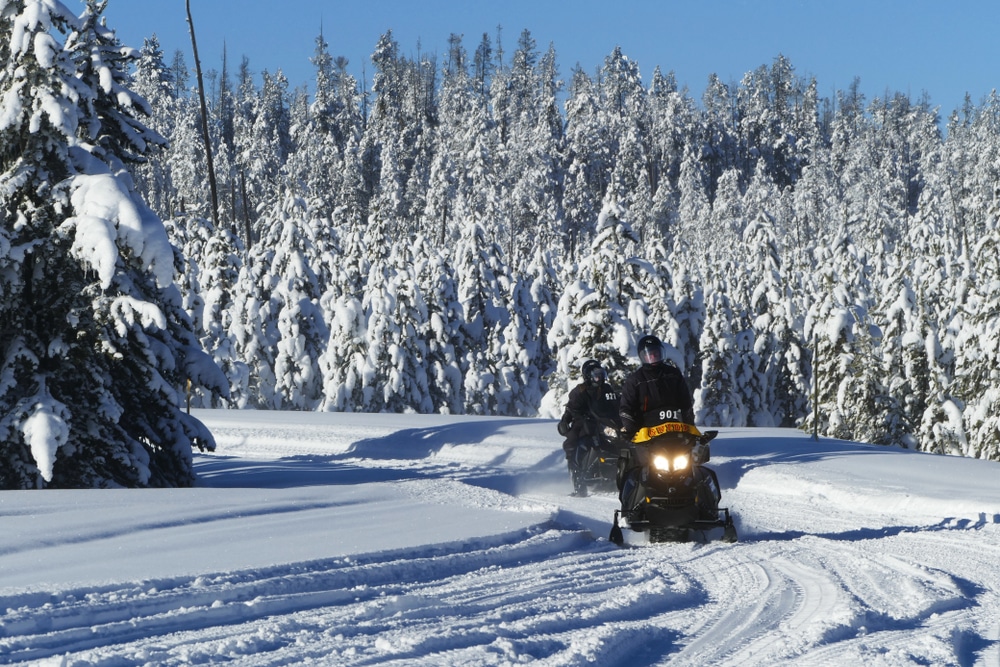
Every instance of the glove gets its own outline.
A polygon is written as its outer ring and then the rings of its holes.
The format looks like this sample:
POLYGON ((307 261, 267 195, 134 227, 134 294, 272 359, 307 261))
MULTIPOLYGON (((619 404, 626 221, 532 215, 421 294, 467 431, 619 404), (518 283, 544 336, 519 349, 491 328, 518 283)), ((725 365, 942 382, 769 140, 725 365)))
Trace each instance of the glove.
POLYGON ((560 435, 566 437, 570 430, 570 423, 564 420, 560 420, 557 426, 557 430, 560 435))

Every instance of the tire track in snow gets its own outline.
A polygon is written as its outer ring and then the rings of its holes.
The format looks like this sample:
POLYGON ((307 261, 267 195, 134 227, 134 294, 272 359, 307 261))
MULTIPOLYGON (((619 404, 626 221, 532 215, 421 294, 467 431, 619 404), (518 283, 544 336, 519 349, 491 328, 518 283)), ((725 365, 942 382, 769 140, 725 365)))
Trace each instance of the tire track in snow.
POLYGON ((591 539, 582 533, 553 530, 542 527, 484 540, 475 545, 443 545, 386 558, 385 551, 370 557, 336 559, 330 561, 153 582, 121 588, 112 586, 98 591, 83 590, 60 593, 41 603, 38 593, 4 597, 0 654, 2 661, 34 660, 61 654, 142 640, 147 635, 160 636, 196 628, 237 624, 271 616, 291 614, 303 610, 365 603, 370 598, 397 595, 422 581, 527 560, 547 559, 565 551, 575 551, 591 539))
POLYGON ((695 609, 704 601, 674 566, 642 553, 644 549, 620 550, 581 531, 548 526, 529 534, 508 535, 499 543, 483 542, 460 554, 455 544, 389 559, 383 555, 162 582, 127 588, 110 588, 98 594, 68 593, 46 605, 9 610, 3 619, 7 635, 0 643, 0 652, 9 662, 66 656, 67 662, 98 662, 111 658, 170 665, 224 659, 244 664, 277 664, 319 656, 335 664, 416 664, 517 662, 528 656, 554 664, 656 662, 674 649, 679 632, 658 620, 684 607, 695 609), (77 614, 77 604, 86 606, 87 614, 77 614))
POLYGON ((536 664, 541 665, 657 665, 996 664, 1000 629, 992 612, 1000 608, 997 539, 982 541, 976 531, 998 531, 997 521, 946 520, 939 526, 896 526, 848 506, 783 495, 780 516, 766 485, 732 494, 724 490, 746 541, 733 545, 652 545, 618 550, 604 541, 615 499, 604 496, 582 499, 552 494, 520 495, 522 479, 536 473, 543 481, 554 477, 547 463, 534 473, 514 456, 493 456, 501 447, 469 447, 430 459, 353 460, 345 449, 334 458, 339 465, 405 472, 416 498, 521 512, 533 503, 552 508, 553 520, 530 528, 459 543, 284 565, 52 593, 28 593, 0 598, 0 661, 47 660, 77 664, 202 664, 226 661, 236 665, 283 665, 306 662, 342 665, 536 664), (438 485, 430 492, 422 484, 424 477, 438 485))
POLYGON ((787 580, 777 568, 744 553, 737 545, 703 555, 697 552, 682 567, 696 585, 704 589, 707 600, 702 616, 683 628, 686 639, 677 653, 671 655, 671 664, 685 665, 720 664, 727 659, 728 647, 754 645, 762 641, 758 633, 761 625, 776 625, 793 611, 797 602, 787 585, 787 580), (717 641, 723 637, 727 638, 725 642, 717 641))

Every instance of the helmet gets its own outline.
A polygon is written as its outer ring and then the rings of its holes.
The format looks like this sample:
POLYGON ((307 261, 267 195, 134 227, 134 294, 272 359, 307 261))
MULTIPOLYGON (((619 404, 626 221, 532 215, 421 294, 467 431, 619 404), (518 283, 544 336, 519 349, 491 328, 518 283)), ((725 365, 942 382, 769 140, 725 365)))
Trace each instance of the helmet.
POLYGON ((644 335, 638 342, 637 346, 639 359, 643 365, 654 365, 662 362, 664 357, 663 346, 662 342, 655 335, 644 335))
POLYGON ((607 374, 599 361, 592 359, 587 361, 583 364, 582 371, 583 377, 586 383, 592 386, 599 387, 607 378, 607 374))

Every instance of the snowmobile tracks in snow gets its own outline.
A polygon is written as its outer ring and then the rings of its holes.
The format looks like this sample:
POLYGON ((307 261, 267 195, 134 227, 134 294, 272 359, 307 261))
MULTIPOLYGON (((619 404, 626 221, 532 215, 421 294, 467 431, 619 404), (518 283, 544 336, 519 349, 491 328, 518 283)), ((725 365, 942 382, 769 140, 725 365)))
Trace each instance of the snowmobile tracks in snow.
MULTIPOLYGON (((395 660, 409 664, 498 664, 534 656, 555 663, 718 665, 775 664, 805 656, 809 665, 864 656, 873 641, 884 651, 906 652, 910 634, 896 631, 925 625, 931 652, 948 664, 947 655, 984 648, 985 638, 952 632, 957 620, 976 624, 976 596, 994 594, 907 557, 879 555, 879 549, 811 537, 746 545, 692 544, 620 549, 560 520, 507 535, 481 539, 470 545, 452 544, 421 548, 417 553, 378 554, 227 573, 44 595, 28 594, 0 599, 4 609, 0 653, 6 663, 66 656, 83 664, 111 659, 172 665, 225 659, 235 664, 258 665, 321 659, 329 664, 363 665, 395 660), (900 599, 900 581, 913 592, 900 599)), ((984 558, 972 539, 943 540, 918 550, 931 561, 935 548, 964 549, 971 558, 984 558)), ((983 633, 997 633, 995 618, 983 633)), ((892 539, 914 540, 908 533, 892 539)))
MULTIPOLYGON (((620 549, 605 539, 617 500, 612 493, 571 499, 562 462, 505 456, 506 443, 455 446, 429 460, 336 458, 335 477, 351 466, 355 477, 388 470, 407 480, 392 483, 426 504, 449 509, 442 515, 459 522, 483 508, 510 515, 515 526, 472 539, 443 539, 411 549, 384 550, 263 567, 246 566, 222 573, 0 595, 0 663, 61 660, 68 664, 135 664, 180 665, 220 662, 250 666, 313 662, 332 665, 489 665, 539 662, 546 665, 702 665, 951 664, 1000 664, 1000 569, 1000 524, 995 515, 927 521, 882 510, 879 502, 856 502, 860 487, 847 499, 802 492, 775 494, 772 476, 723 490, 739 527, 741 542, 662 544, 620 549)), ((320 473, 299 460, 311 485, 320 473)), ((271 505, 285 521, 290 505, 271 505)))
POLYGON ((280 664, 318 657, 330 664, 370 664, 387 660, 437 664, 441 660, 476 664, 505 656, 546 655, 562 664, 600 658, 606 665, 642 649, 638 638, 659 637, 665 647, 677 641, 676 632, 649 624, 662 592, 670 590, 670 574, 623 556, 611 545, 595 540, 584 530, 545 525, 468 545, 449 544, 391 556, 386 553, 215 575, 145 582, 134 585, 0 598, 3 608, 0 662, 22 662, 65 656, 82 664, 115 658, 127 662, 177 665, 224 659, 235 664, 280 664))

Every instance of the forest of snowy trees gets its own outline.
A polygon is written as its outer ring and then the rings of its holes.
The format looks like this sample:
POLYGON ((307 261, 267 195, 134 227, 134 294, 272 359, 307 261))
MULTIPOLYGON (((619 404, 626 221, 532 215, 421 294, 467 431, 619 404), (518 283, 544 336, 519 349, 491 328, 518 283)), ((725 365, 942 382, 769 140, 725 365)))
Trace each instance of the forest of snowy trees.
POLYGON ((438 412, 525 416, 558 414, 583 360, 596 356, 619 383, 636 364, 634 342, 647 331, 663 337, 695 392, 698 421, 707 426, 800 426, 822 435, 1000 460, 1000 98, 995 95, 942 117, 928 102, 897 93, 866 101, 856 84, 827 98, 782 55, 729 84, 711 75, 700 97, 657 67, 644 85, 638 65, 616 48, 591 74, 579 68, 562 77, 554 45, 542 50, 525 29, 510 50, 498 32, 469 45, 453 34, 446 54, 407 56, 387 31, 373 48, 371 87, 355 79, 321 36, 315 42, 313 92, 292 87, 280 71, 254 74, 246 58, 234 69, 224 56, 206 76, 209 132, 219 196, 213 211, 197 93, 183 53, 167 58, 153 35, 138 52, 108 65, 152 112, 140 120, 154 140, 124 160, 135 195, 159 216, 174 247, 174 277, 188 324, 226 377, 228 388, 194 381, 189 399, 194 406, 296 410, 438 412))
POLYGON ((780 55, 729 85, 712 76, 699 99, 657 67, 644 86, 638 65, 616 48, 592 75, 578 68, 563 81, 553 46, 542 51, 526 29, 508 54, 498 33, 468 47, 454 34, 444 56, 405 57, 389 31, 375 45, 371 91, 352 77, 321 36, 316 41, 314 94, 291 88, 281 72, 263 72, 259 87, 245 57, 234 74, 225 59, 209 78, 210 123, 220 183, 219 224, 211 224, 197 104, 182 53, 166 61, 154 36, 145 42, 132 84, 157 110, 150 122, 171 144, 134 173, 142 195, 166 221, 184 260, 176 272, 202 340, 230 379, 229 399, 201 392, 200 404, 282 409, 556 415, 583 359, 599 357, 619 382, 634 365, 634 342, 646 331, 661 335, 695 390, 699 422, 710 426, 798 425, 825 435, 984 458, 1000 459, 1000 260, 997 253, 1000 158, 1000 97, 967 104, 944 121, 927 102, 896 93, 867 102, 855 85, 827 100, 780 55))

